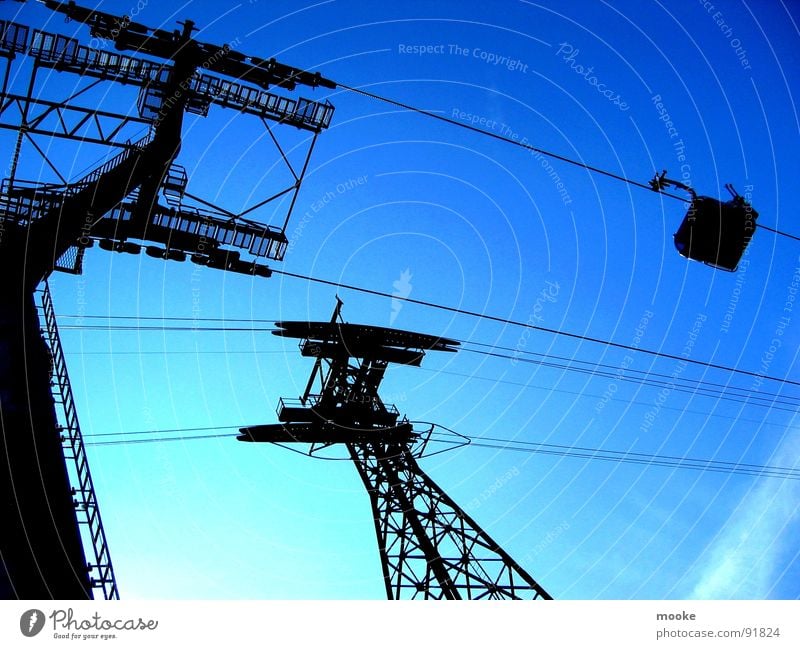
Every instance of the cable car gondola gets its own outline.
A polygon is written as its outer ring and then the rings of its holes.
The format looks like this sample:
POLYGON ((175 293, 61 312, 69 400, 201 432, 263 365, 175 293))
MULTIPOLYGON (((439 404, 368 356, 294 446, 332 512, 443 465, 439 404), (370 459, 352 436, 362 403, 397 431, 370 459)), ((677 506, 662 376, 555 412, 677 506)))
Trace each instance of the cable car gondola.
POLYGON ((665 178, 665 171, 649 182, 655 191, 659 191, 670 185, 687 191, 691 196, 690 206, 681 224, 674 235, 674 244, 678 252, 686 258, 702 262, 713 267, 731 272, 736 270, 739 262, 755 231, 758 213, 730 184, 724 185, 731 194, 733 199, 724 202, 707 196, 698 196, 692 188, 682 183, 665 178))

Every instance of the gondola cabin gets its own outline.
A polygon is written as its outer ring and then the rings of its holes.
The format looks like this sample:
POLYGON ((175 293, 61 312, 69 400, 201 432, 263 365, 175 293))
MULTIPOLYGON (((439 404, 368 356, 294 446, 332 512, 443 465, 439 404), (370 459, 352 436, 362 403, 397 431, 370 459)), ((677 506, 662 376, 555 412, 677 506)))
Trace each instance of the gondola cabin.
POLYGON ((688 211, 674 237, 675 247, 682 256, 728 271, 735 271, 742 256, 753 235, 758 214, 741 196, 735 193, 733 199, 726 202, 703 196, 694 196, 688 211))

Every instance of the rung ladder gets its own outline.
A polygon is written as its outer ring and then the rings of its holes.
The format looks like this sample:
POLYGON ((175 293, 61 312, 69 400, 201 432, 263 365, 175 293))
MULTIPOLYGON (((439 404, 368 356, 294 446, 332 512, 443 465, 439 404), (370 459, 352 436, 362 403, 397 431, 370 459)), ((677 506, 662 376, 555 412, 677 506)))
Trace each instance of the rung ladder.
POLYGON ((106 538, 86 454, 57 325, 51 294, 46 281, 40 298, 45 322, 44 332, 52 355, 53 374, 52 387, 55 401, 61 412, 62 442, 65 458, 74 470, 69 472, 78 521, 82 529, 81 535, 85 545, 91 545, 91 553, 87 552, 87 556, 93 556, 95 560, 88 565, 91 586, 95 597, 101 594, 105 600, 120 599, 106 538))

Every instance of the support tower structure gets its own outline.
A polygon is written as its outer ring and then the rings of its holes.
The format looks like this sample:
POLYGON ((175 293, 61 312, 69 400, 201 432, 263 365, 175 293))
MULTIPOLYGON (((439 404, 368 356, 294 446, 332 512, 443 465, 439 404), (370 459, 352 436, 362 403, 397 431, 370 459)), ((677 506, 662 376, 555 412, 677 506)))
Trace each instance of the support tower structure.
POLYGON ((390 363, 419 367, 426 351, 456 352, 458 341, 400 330, 344 323, 341 319, 339 301, 330 322, 278 322, 275 335, 300 339, 301 354, 316 360, 304 394, 296 401, 281 399, 277 410, 280 423, 242 428, 239 441, 310 445, 307 452, 313 456, 333 446, 344 446, 356 467, 370 498, 387 598, 392 599, 551 599, 547 592, 440 487, 422 469, 417 460, 430 452, 437 433, 434 425, 421 430, 380 397, 377 391, 390 363))

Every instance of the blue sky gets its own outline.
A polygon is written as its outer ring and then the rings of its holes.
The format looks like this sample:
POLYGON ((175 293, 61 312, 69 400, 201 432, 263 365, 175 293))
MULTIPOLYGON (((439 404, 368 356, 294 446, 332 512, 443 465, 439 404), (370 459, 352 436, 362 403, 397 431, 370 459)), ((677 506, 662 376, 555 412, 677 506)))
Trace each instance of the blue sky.
MULTIPOLYGON (((320 139, 287 234, 292 244, 279 268, 602 339, 736 368, 797 381, 800 244, 760 229, 736 273, 718 271, 680 257, 671 244, 685 204, 345 91, 300 89, 300 95, 335 103, 334 123, 320 139)), ((198 22, 197 38, 282 62, 532 144, 644 183, 663 168, 707 196, 726 197, 725 182, 751 197, 763 225, 800 233, 793 191, 798 175, 798 13, 789 3, 697 2, 403 2, 140 2, 135 21, 170 29, 188 17, 198 22)), ((800 597, 799 482, 469 447, 423 460, 423 467, 556 598, 793 598, 800 597)), ((92 466, 121 592, 127 598, 382 598, 384 594, 368 499, 351 463, 310 459, 284 449, 214 440, 89 447, 92 466)), ((416 330, 530 352, 573 358, 570 370, 467 353, 426 357, 422 369, 394 368, 384 383, 384 394, 413 420, 433 421, 466 435, 797 468, 797 407, 752 397, 797 399, 797 387, 668 360, 341 290, 346 320, 416 330), (735 400, 656 388, 574 371, 578 360, 603 362, 616 371, 659 373, 722 384, 735 400)), ((84 276, 54 276, 51 282, 84 434, 92 434, 274 423, 278 398, 302 393, 310 367, 291 342, 263 332, 109 331, 68 328, 77 324, 123 324, 89 315, 225 318, 233 326, 267 328, 270 320, 328 319, 335 290, 279 276, 266 280, 92 249, 87 253, 84 276)), ((180 161, 190 174, 189 190, 236 211, 286 181, 259 120, 215 107, 207 118, 187 117, 180 161)), ((2 17, 90 41, 88 30, 33 3, 1 2, 2 17)), ((43 140, 64 176, 78 178, 105 154, 97 147, 43 140)), ((109 110, 135 110, 136 90, 104 84, 86 99, 109 110)), ((48 99, 64 98, 83 82, 75 76, 42 72, 36 90, 48 99)), ((31 146, 24 147, 20 178, 53 180, 31 146)), ((305 133, 275 129, 292 156, 299 155, 305 133)), ((127 0, 101 2, 105 11, 126 15, 135 5, 127 0)), ((257 218, 279 224, 283 214, 264 209, 257 218)), ((0 139, 7 158, 14 138, 3 130, 0 139)), ((23 90, 28 77, 23 72, 12 81, 23 90)))

